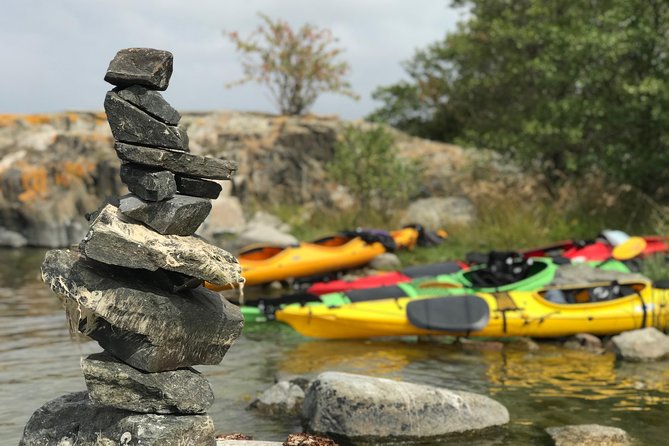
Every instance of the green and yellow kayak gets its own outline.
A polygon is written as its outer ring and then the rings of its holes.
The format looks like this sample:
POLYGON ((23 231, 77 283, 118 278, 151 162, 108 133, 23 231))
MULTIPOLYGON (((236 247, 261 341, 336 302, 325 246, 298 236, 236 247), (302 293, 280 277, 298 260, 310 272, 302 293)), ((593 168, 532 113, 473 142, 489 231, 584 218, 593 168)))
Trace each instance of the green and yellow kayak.
POLYGON ((408 297, 351 303, 338 306, 286 306, 276 312, 276 319, 289 324, 302 335, 324 339, 358 339, 376 337, 418 335, 445 335, 483 337, 529 336, 534 337, 561 337, 585 332, 597 335, 613 335, 624 331, 652 326, 665 331, 669 326, 669 290, 655 288, 646 280, 606 282, 581 286, 568 286, 537 291, 518 291, 412 298, 408 297))

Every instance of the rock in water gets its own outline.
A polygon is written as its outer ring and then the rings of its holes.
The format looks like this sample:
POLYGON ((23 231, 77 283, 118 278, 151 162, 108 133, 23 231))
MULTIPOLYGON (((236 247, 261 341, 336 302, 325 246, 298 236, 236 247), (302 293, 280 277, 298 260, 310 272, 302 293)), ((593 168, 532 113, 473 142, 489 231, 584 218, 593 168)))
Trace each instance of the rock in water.
POLYGON ((74 445, 78 446, 127 445, 160 446, 215 446, 214 424, 208 415, 173 415, 139 414, 97 404, 89 398, 87 392, 78 392, 62 396, 49 402, 33 413, 24 430, 19 446, 74 445))
POLYGON ((224 250, 208 243, 202 239, 192 236, 161 235, 141 224, 125 222, 119 218, 117 208, 107 205, 98 215, 92 224, 88 233, 79 246, 87 257, 107 264, 153 271, 161 268, 204 280, 215 284, 236 286, 242 282, 241 267, 236 258, 224 250))
POLYGON ((129 163, 122 163, 120 171, 120 176, 122 181, 132 193, 145 200, 152 201, 160 201, 174 196, 176 192, 176 184, 174 175, 171 171, 163 170, 158 171, 137 164, 129 163))
POLYGON ((168 414, 203 414, 214 401, 213 392, 207 380, 198 372, 191 368, 184 368, 172 371, 149 373, 135 369, 104 352, 91 355, 82 360, 81 364, 90 398, 100 404, 134 412, 168 414))
POLYGON ((133 143, 149 146, 163 147, 183 151, 188 151, 188 139, 183 137, 185 132, 178 127, 168 125, 156 119, 129 102, 124 100, 114 91, 109 91, 106 96, 104 106, 112 133, 115 139, 120 142, 133 143))
POLYGON ((178 192, 185 195, 193 196, 212 199, 217 199, 222 189, 221 185, 215 182, 205 180, 197 178, 193 178, 180 175, 176 175, 175 179, 178 192))
POLYGON ((144 223, 161 234, 186 236, 194 234, 211 210, 211 203, 208 199, 180 195, 176 195, 168 200, 156 202, 146 202, 134 196, 130 195, 121 198, 119 208, 120 212, 127 216, 144 223))
POLYGON ((476 430, 508 423, 509 417, 507 409, 499 403, 485 396, 459 391, 451 391, 446 389, 338 372, 326 372, 319 375, 307 391, 302 414, 306 427, 310 432, 340 436, 348 438, 380 439, 393 437, 410 438, 443 436, 450 433, 476 430))
POLYGON ((546 428, 546 430, 555 442, 555 446, 623 446, 632 444, 632 439, 624 430, 614 427, 592 424, 590 425, 576 425, 546 428))
POLYGON ((42 278, 63 301, 71 329, 80 331, 98 342, 104 349, 131 366, 149 372, 164 371, 201 364, 218 364, 234 341, 240 335, 243 325, 243 318, 238 307, 229 303, 218 294, 200 286, 194 289, 185 289, 177 294, 165 290, 172 285, 166 282, 164 274, 111 266, 87 259, 78 252, 67 250, 52 250, 47 253, 42 268, 42 278))
POLYGON ((611 340, 615 347, 616 354, 626 360, 633 361, 649 361, 658 360, 669 356, 669 337, 654 327, 648 327, 646 328, 624 332, 611 338, 611 340))
POLYGON ((159 92, 148 89, 140 85, 132 85, 124 89, 115 90, 119 97, 129 102, 158 120, 168 125, 175 126, 179 123, 181 117, 177 110, 172 107, 162 96, 159 92))
POLYGON ((173 70, 173 57, 171 53, 167 51, 145 48, 127 48, 119 51, 109 64, 104 80, 114 85, 121 87, 129 86, 135 84, 143 85, 151 89, 163 91, 167 89, 173 70))
POLYGON ((214 179, 227 180, 231 179, 237 169, 237 163, 233 161, 194 155, 180 151, 166 150, 121 143, 116 143, 114 147, 118 155, 122 160, 135 163, 159 168, 169 170, 173 172, 185 175, 214 179))

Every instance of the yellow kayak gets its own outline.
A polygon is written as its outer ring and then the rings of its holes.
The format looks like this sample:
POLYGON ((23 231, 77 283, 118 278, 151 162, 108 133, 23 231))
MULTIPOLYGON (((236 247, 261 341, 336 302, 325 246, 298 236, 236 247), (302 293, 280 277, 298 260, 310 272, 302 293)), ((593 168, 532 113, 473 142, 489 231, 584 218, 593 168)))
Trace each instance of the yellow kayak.
POLYGON ((582 333, 601 335, 611 335, 630 330, 652 326, 664 331, 669 325, 669 290, 654 288, 649 281, 638 280, 592 284, 535 291, 514 291, 502 293, 482 293, 424 298, 399 298, 360 302, 329 308, 325 306, 286 307, 276 312, 276 319, 289 324, 302 335, 326 339, 354 339, 389 336, 424 335, 444 335, 490 337, 528 336, 533 337, 559 337, 582 333))
MULTIPOLYGON (((312 242, 302 242, 294 246, 251 245, 241 250, 237 257, 242 268, 242 275, 245 279, 245 285, 254 285, 296 278, 307 277, 359 267, 368 263, 375 257, 389 250, 390 247, 411 249, 415 246, 421 234, 415 227, 406 227, 389 233, 365 232, 356 232, 337 234, 319 239, 312 242)), ((206 283, 207 288, 219 291, 228 288, 206 283)))

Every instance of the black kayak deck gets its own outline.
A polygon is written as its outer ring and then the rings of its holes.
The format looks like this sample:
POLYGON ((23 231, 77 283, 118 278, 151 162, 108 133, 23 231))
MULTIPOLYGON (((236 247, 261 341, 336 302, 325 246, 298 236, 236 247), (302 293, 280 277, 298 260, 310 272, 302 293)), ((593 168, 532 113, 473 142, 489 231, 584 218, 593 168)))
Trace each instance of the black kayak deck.
POLYGON ((408 303, 406 309, 407 318, 411 324, 419 328, 452 332, 469 332, 481 330, 487 326, 490 316, 490 310, 485 300, 475 295, 457 295, 413 300, 408 303))

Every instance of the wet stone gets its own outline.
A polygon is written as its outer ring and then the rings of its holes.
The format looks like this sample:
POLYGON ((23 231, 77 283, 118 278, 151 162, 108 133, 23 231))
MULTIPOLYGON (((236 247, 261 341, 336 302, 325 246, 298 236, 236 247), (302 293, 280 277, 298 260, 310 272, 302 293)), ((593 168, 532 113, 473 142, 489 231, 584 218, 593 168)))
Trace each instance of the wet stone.
POLYGON ((91 225, 88 233, 80 244, 81 251, 88 257, 107 264, 154 271, 160 268, 221 285, 231 284, 235 286, 242 282, 241 267, 237 259, 228 252, 197 237, 192 236, 162 235, 140 224, 128 222, 121 219, 117 208, 108 205, 98 215, 91 225))
POLYGON ((120 159, 130 162, 169 170, 175 173, 190 176, 200 177, 212 179, 227 180, 231 179, 237 169, 237 163, 233 161, 194 155, 179 151, 161 149, 122 143, 116 143, 114 147, 120 159))
POLYGON ((91 399, 101 404, 134 412, 168 414, 204 414, 214 401, 214 396, 208 381, 198 372, 191 368, 184 368, 171 371, 148 373, 134 368, 103 352, 91 355, 82 360, 81 365, 86 383, 91 399))
POLYGON ((131 163, 122 163, 120 170, 121 181, 128 187, 129 191, 141 198, 148 201, 160 201, 174 196, 176 192, 176 184, 174 174, 166 170, 158 171, 139 165, 131 163))
POLYGON ((118 141, 155 147, 161 147, 188 152, 188 140, 185 130, 163 123, 129 102, 123 99, 113 91, 109 91, 106 96, 104 106, 113 137, 118 141))
POLYGON ((168 103, 158 91, 148 89, 140 85, 132 85, 124 89, 114 90, 122 99, 134 105, 158 120, 169 125, 176 126, 179 122, 181 118, 180 113, 168 103))
POLYGON ((24 430, 19 446, 108 446, 115 445, 172 446, 214 446, 216 442, 213 422, 208 415, 174 415, 140 414, 98 404, 90 399, 87 392, 77 392, 62 396, 50 401, 33 413, 24 430))
POLYGON ((160 372, 203 364, 213 365, 220 363, 231 345, 241 334, 243 318, 238 307, 230 303, 218 294, 203 287, 186 288, 177 293, 165 289, 171 287, 162 271, 153 272, 112 266, 93 261, 73 250, 52 250, 47 252, 42 268, 42 278, 60 298, 64 306, 71 331, 80 332, 97 341, 102 348, 130 366, 148 372, 160 372))
POLYGON ((129 217, 142 222, 161 234, 186 236, 194 234, 197 229, 205 219, 211 210, 211 203, 208 199, 179 195, 163 201, 155 202, 148 202, 132 195, 128 195, 121 198, 119 208, 120 212, 129 217))
POLYGON ((175 178, 177 190, 180 194, 212 199, 216 199, 222 190, 222 186, 215 182, 197 178, 193 178, 181 175, 176 175, 175 178))
POLYGON ((123 87, 138 84, 154 90, 166 90, 173 71, 173 57, 171 53, 167 51, 145 48, 128 48, 119 51, 110 63, 104 78, 104 80, 116 86, 123 87))

